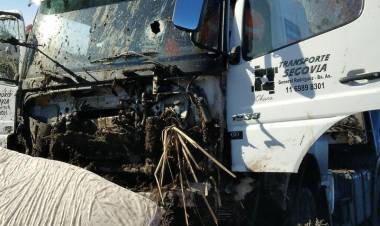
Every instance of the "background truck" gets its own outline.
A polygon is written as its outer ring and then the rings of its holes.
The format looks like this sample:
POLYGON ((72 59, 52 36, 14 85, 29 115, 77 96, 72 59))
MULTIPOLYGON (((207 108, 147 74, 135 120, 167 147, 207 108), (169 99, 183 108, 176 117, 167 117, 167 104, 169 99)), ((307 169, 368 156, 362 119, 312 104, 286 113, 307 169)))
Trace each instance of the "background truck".
MULTIPOLYGON (((16 93, 18 89, 16 82, 18 80, 21 52, 24 51, 20 47, 5 43, 0 43, 0 81, 1 85, 0 106, 0 147, 7 147, 7 142, 6 142, 8 135, 14 131, 15 123, 15 108, 16 104, 15 99, 16 93)), ((25 41, 24 21, 21 13, 16 10, 11 11, 0 11, 0 32, 3 38, 12 36, 21 41, 25 41)))
MULTIPOLYGON (((165 211, 161 225, 278 225, 291 226, 308 224, 351 225, 380 225, 379 211, 380 193, 379 146, 380 92, 377 36, 380 32, 377 26, 380 4, 373 0, 322 1, 316 0, 174 0, 138 1, 114 0, 97 1, 47 0, 42 2, 32 30, 26 43, 13 38, 4 39, 3 42, 27 48, 18 82, 18 96, 9 96, 9 102, 18 104, 9 106, 16 125, 3 140, 9 148, 31 155, 62 161, 90 170, 119 185, 140 193, 160 203, 165 211)), ((2 88, 9 89, 10 85, 2 84, 2 88)))

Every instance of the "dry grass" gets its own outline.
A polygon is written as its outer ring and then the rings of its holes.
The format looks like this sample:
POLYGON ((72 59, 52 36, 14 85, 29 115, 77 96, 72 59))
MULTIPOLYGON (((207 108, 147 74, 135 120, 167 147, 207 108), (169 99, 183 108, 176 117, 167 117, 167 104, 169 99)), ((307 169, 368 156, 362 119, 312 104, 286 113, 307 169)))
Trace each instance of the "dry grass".
MULTIPOLYGON (((183 131, 175 126, 171 126, 164 129, 162 133, 163 152, 154 174, 162 204, 164 200, 162 192, 162 187, 166 169, 170 169, 169 159, 177 159, 179 178, 182 195, 182 200, 186 225, 189 225, 186 200, 185 190, 191 190, 189 181, 185 180, 186 168, 190 169, 190 174, 194 181, 198 183, 198 178, 196 175, 196 170, 200 168, 193 156, 190 150, 190 145, 194 151, 197 150, 201 153, 217 166, 223 170, 232 177, 236 179, 236 175, 230 171, 214 157, 203 148, 194 140, 183 131)), ((218 225, 218 220, 214 211, 208 201, 205 194, 201 193, 201 195, 214 221, 215 225, 218 225)), ((174 183, 173 176, 172 179, 174 183)))

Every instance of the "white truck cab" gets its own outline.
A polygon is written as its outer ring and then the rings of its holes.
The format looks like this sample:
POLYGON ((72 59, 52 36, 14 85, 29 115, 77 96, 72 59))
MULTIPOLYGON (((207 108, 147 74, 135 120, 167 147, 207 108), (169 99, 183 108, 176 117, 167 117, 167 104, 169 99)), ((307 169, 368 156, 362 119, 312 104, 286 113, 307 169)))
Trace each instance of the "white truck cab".
POLYGON ((271 172, 297 172, 305 155, 317 139, 331 126, 351 114, 380 108, 380 103, 376 97, 379 93, 378 71, 380 66, 375 62, 379 55, 376 46, 376 35, 379 31, 374 25, 378 6, 376 1, 346 1, 342 2, 328 1, 236 1, 234 20, 231 27, 232 31, 231 46, 242 45, 242 58, 239 64, 230 66, 228 73, 227 92, 227 111, 228 129, 232 134, 232 168, 238 171, 271 172))

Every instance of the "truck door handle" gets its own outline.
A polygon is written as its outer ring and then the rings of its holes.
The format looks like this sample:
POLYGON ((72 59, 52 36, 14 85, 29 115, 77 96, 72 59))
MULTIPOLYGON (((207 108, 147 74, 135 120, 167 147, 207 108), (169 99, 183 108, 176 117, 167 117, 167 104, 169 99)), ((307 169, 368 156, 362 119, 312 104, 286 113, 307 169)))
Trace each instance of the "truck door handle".
POLYGON ((350 82, 361 80, 371 80, 380 79, 380 72, 371 72, 373 73, 369 73, 354 75, 342 78, 338 81, 343 84, 346 84, 350 82))

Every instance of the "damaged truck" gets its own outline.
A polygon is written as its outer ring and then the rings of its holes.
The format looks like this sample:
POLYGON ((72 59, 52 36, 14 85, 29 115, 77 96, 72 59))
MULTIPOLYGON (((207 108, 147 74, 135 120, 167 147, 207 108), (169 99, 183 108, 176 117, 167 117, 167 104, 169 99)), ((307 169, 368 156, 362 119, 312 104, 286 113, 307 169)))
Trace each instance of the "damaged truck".
POLYGON ((163 210, 161 225, 256 225, 260 226, 333 225, 339 226, 380 225, 380 111, 380 70, 378 45, 380 2, 372 0, 321 1, 316 0, 177 0, 43 0, 33 26, 33 31, 25 42, 13 36, 4 37, 1 42, 26 48, 19 74, 9 83, 1 83, 0 106, 6 110, 4 116, 12 122, 4 128, 1 142, 7 148, 36 157, 57 160, 81 167, 159 203, 163 210))

